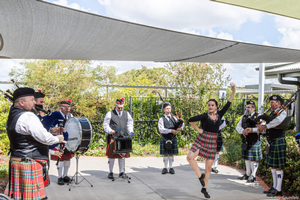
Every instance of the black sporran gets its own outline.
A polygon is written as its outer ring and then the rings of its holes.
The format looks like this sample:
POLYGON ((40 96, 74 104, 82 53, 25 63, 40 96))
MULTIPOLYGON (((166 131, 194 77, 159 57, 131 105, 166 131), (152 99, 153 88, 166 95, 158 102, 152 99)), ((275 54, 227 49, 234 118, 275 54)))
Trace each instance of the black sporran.
POLYGON ((243 149, 241 150, 245 150, 243 151, 247 150, 248 147, 246 146, 248 146, 246 141, 246 143, 244 142, 242 142, 241 148, 243 149))
POLYGON ((165 149, 167 150, 171 150, 173 146, 173 144, 172 140, 166 140, 165 145, 165 149))

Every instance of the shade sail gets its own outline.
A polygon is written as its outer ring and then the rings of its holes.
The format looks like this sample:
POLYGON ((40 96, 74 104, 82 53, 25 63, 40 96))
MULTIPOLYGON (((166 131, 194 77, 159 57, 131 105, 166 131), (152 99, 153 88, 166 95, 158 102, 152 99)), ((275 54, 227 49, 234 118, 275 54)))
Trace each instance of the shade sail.
POLYGON ((233 5, 252 9, 266 12, 270 13, 284 16, 297 19, 300 19, 300 11, 299 13, 300 7, 300 1, 298 0, 211 0, 214 1, 233 5))
POLYGON ((263 63, 296 62, 300 62, 300 51, 298 50, 273 47, 226 40, 178 32, 127 22, 76 10, 37 0, 0 0, 0 33, 3 39, 2 43, 0 39, 0 48, 3 47, 0 53, 0 58, 29 59, 63 59, 86 60, 105 60, 128 61, 155 61, 159 62, 170 61, 197 62, 228 63, 263 63))

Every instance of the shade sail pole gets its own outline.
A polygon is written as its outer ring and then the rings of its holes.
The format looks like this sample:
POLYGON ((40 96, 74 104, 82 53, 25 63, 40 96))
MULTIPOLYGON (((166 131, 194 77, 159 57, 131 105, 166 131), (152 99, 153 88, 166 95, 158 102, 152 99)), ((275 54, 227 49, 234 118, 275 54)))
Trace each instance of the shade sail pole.
MULTIPOLYGON (((259 93, 258 104, 258 108, 260 108, 263 103, 264 99, 264 90, 265 74, 265 63, 260 63, 259 66, 259 93)), ((263 110, 262 112, 263 108, 261 111, 259 111, 262 115, 263 110)))

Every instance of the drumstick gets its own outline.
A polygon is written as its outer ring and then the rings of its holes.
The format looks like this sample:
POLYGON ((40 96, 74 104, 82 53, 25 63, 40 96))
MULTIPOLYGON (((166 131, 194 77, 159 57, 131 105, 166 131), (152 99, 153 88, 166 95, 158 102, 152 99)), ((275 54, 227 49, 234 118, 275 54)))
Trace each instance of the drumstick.
POLYGON ((125 138, 128 137, 130 137, 138 134, 139 133, 136 133, 132 134, 125 136, 125 138))
POLYGON ((120 128, 115 131, 116 132, 117 132, 123 128, 120 128))

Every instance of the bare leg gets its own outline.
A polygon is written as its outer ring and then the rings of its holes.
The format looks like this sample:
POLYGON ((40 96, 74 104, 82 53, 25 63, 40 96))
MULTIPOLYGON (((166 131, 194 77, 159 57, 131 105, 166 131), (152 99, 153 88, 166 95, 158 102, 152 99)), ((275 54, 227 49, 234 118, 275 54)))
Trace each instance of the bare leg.
POLYGON ((206 186, 207 186, 211 171, 212 166, 214 162, 214 160, 210 159, 211 160, 206 160, 205 163, 205 179, 204 177, 205 184, 204 188, 206 188, 206 186))
POLYGON ((8 192, 9 190, 9 184, 8 182, 4 192, 4 195, 9 196, 8 192))
POLYGON ((199 148, 198 150, 194 152, 190 150, 187 156, 187 160, 193 169, 196 173, 198 178, 201 177, 201 172, 196 161, 195 162, 195 158, 198 156, 199 152, 199 148))

